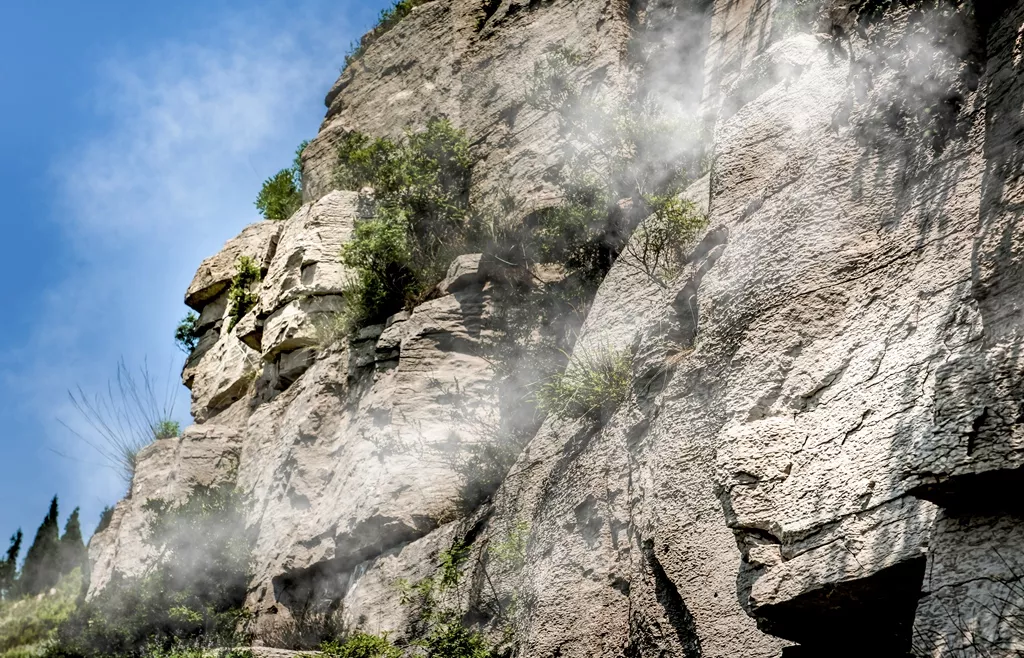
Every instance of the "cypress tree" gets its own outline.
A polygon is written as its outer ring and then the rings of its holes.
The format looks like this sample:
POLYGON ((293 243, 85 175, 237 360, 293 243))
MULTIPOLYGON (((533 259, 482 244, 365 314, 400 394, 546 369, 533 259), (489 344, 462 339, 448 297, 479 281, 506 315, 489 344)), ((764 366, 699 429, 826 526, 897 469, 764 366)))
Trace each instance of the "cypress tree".
POLYGON ((51 502, 49 510, 38 530, 34 540, 27 553, 18 583, 20 592, 24 595, 35 595, 46 591, 57 584, 60 574, 60 544, 58 518, 58 500, 56 495, 51 502))
POLYGON ((87 553, 82 535, 79 516, 79 510, 77 507, 70 516, 66 524, 64 534, 60 541, 60 575, 65 575, 80 567, 84 568, 87 560, 87 553))
POLYGON ((0 600, 8 598, 12 596, 17 574, 17 564, 23 539, 23 532, 19 529, 11 539, 11 544, 7 552, 6 558, 0 561, 0 600))

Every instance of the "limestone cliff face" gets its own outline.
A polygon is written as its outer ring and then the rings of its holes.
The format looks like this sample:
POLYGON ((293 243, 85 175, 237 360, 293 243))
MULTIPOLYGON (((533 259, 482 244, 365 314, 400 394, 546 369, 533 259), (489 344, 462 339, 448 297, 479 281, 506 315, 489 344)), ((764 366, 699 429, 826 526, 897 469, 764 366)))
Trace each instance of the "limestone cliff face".
POLYGON ((1024 2, 975 3, 933 14, 900 4, 864 21, 864 3, 767 3, 754 0, 660 3, 595 0, 435 0, 419 7, 346 70, 327 96, 328 116, 304 157, 307 203, 288 221, 255 223, 201 266, 185 300, 201 314, 203 339, 184 370, 197 425, 144 451, 132 491, 91 547, 94 592, 116 572, 139 573, 151 557, 140 537, 147 497, 181 495, 188 483, 233 479, 253 503, 249 522, 257 537, 249 601, 262 638, 318 605, 343 610, 349 625, 401 635, 411 632, 412 614, 397 602, 396 581, 433 574, 439 553, 458 539, 472 547, 470 621, 487 630, 511 629, 521 656, 807 656, 920 654, 1010 656, 1024 649, 1024 533, 1019 492, 1024 475, 1024 2), (685 19, 689 38, 658 56, 693 60, 713 166, 686 194, 708 209, 711 222, 673 283, 654 282, 627 254, 616 263, 595 298, 576 347, 616 346, 634 355, 631 399, 596 422, 546 419, 492 496, 470 511, 460 505, 459 447, 492 442, 497 375, 488 354, 506 288, 523 283, 489 259, 467 255, 454 263, 436 298, 326 350, 316 342, 316 317, 340 308, 345 275, 336 255, 358 219, 372 215, 372 200, 355 191, 331 190, 332 151, 343 129, 390 135, 444 113, 474 141, 474 194, 485 197, 505 185, 541 204, 552 196, 543 174, 558 163, 560 140, 554 119, 521 105, 526 76, 544 49, 568 43, 585 54, 579 80, 625 93, 630 39, 643 30, 665 30, 685 19), (239 254, 254 256, 265 272, 258 307, 229 331, 226 291, 239 254), (494 563, 490 547, 526 532, 525 559, 513 570, 494 563))

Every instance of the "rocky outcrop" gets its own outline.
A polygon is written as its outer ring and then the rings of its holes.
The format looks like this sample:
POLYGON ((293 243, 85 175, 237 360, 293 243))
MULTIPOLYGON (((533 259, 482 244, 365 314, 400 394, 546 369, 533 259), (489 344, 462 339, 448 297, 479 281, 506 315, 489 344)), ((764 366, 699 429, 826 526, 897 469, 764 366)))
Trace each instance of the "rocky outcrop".
POLYGON ((375 41, 358 60, 346 69, 325 98, 328 111, 319 133, 302 154, 306 200, 317 198, 332 188, 332 173, 338 141, 343 132, 354 130, 376 136, 401 137, 405 130, 422 128, 431 117, 446 117, 467 133, 479 162, 474 170, 474 192, 481 200, 514 193, 526 201, 552 199, 555 189, 545 179, 558 169, 563 155, 555 117, 526 106, 523 100, 536 62, 556 47, 568 46, 583 56, 575 76, 588 84, 617 89, 623 84, 623 55, 631 34, 632 9, 627 1, 577 2, 572 0, 481 2, 477 0, 432 0, 414 9, 412 14, 375 41))
POLYGON ((109 526, 90 541, 89 556, 92 567, 89 593, 93 594, 106 587, 116 572, 126 577, 142 576, 152 564, 155 549, 148 543, 150 514, 144 508, 148 501, 158 499, 173 503, 185 500, 193 486, 212 486, 235 479, 243 436, 236 428, 210 423, 188 427, 180 437, 160 439, 139 453, 137 457, 130 496, 115 506, 109 526))
POLYGON ((143 453, 132 493, 92 544, 94 592, 116 571, 138 573, 150 559, 144 544, 145 498, 181 496, 183 483, 230 476, 253 503, 254 575, 247 602, 264 642, 311 610, 341 610, 348 625, 408 639, 416 633, 416 610, 399 604, 395 582, 431 576, 444 550, 466 545, 464 620, 494 637, 511 638, 521 656, 680 656, 1013 655, 1021 650, 1024 558, 1019 490, 1024 472, 1021 219, 1024 206, 1023 2, 959 4, 934 13, 903 4, 870 14, 863 3, 762 3, 755 0, 663 3, 433 0, 422 5, 367 49, 332 88, 322 132, 304 153, 307 202, 291 219, 251 226, 201 267, 185 301, 201 313, 202 339, 185 370, 198 426, 143 453), (709 225, 685 250, 685 266, 671 278, 652 277, 627 248, 597 292, 575 348, 578 353, 628 353, 633 377, 627 401, 580 419, 547 417, 524 447, 502 432, 497 409, 508 402, 493 351, 498 336, 506 292, 560 281, 481 254, 459 256, 427 301, 335 343, 317 328, 344 307, 346 277, 337 251, 374 207, 367 193, 330 190, 333 149, 345 129, 395 136, 441 114, 468 130, 474 145, 474 196, 486 201, 503 188, 540 204, 552 196, 543 174, 560 162, 558 122, 521 104, 527 76, 541 52, 566 43, 583 55, 578 80, 617 93, 626 88, 630 36, 654 25, 684 44, 656 56, 662 68, 685 56, 678 69, 644 70, 651 89, 685 73, 687 89, 698 89, 713 164, 685 193, 709 214, 709 225), (228 327, 227 287, 242 253, 263 264, 259 304, 234 327, 228 327), (482 446, 519 455, 482 495, 467 496, 467 457, 482 446), (510 541, 523 553, 509 560, 510 541))

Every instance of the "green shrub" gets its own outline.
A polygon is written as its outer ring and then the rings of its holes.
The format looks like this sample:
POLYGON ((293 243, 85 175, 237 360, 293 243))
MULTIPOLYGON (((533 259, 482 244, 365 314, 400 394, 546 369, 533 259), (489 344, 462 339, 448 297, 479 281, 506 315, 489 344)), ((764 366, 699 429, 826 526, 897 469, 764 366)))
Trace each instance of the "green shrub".
POLYGON ((320 648, 321 653, 329 658, 402 658, 403 652, 389 641, 386 634, 378 636, 357 631, 353 633, 343 642, 332 641, 322 644, 320 648))
POLYGON ((494 654, 482 634, 464 627, 458 596, 454 596, 463 580, 463 569, 470 556, 471 547, 456 540, 450 548, 440 553, 437 573, 414 584, 404 580, 397 581, 402 605, 414 605, 420 617, 417 624, 422 637, 411 644, 424 651, 426 656, 438 658, 491 658, 494 654))
POLYGON ((265 219, 272 220, 285 220, 292 216, 302 205, 302 170, 301 155, 309 141, 304 141, 297 149, 292 166, 279 172, 265 181, 257 197, 255 204, 265 219))
POLYGON ((252 290, 253 286, 261 280, 261 271, 255 260, 249 256, 243 255, 236 262, 236 273, 232 280, 229 292, 230 317, 229 330, 233 329, 236 324, 258 303, 259 298, 258 294, 252 290))
POLYGON ((181 432, 180 425, 177 421, 169 420, 161 420, 154 428, 154 436, 157 440, 178 437, 181 432))
POLYGON ((466 628, 461 622, 453 620, 436 625, 421 643, 429 658, 489 658, 493 655, 486 641, 481 634, 466 628))
POLYGON ((559 112, 577 103, 581 94, 580 86, 572 78, 576 67, 582 62, 582 57, 574 50, 564 47, 558 47, 534 63, 534 72, 529 79, 525 99, 526 104, 543 110, 559 112))
POLYGON ((670 116, 650 98, 610 104, 589 96, 572 75, 582 59, 576 52, 559 47, 536 63, 523 101, 527 106, 557 114, 564 141, 564 162, 558 181, 563 193, 562 204, 538 212, 532 239, 539 258, 565 265, 569 272, 599 283, 625 247, 631 233, 640 220, 656 210, 649 201, 677 195, 701 159, 688 153, 700 130, 670 116))
POLYGON ((620 404, 628 399, 632 382, 631 356, 628 351, 619 351, 609 347, 598 347, 592 348, 578 347, 574 352, 564 373, 551 378, 540 386, 537 393, 539 407, 545 412, 572 419, 588 416, 614 405, 620 404))
POLYGON ((400 155, 400 147, 388 138, 372 139, 364 134, 356 131, 345 133, 340 141, 334 173, 334 183, 338 188, 348 190, 358 190, 367 185, 381 186, 380 194, 384 194, 395 185, 388 180, 397 168, 395 161, 400 155))
POLYGON ((708 217, 692 202, 673 195, 645 197, 645 201, 653 213, 634 232, 625 250, 631 257, 630 264, 638 268, 662 286, 667 286, 666 279, 676 277, 684 260, 683 250, 694 242, 701 232, 707 227, 708 217))
POLYGON ((561 204, 543 209, 536 214, 537 225, 532 236, 535 252, 542 262, 563 264, 570 273, 578 273, 587 281, 591 283, 594 290, 614 262, 618 249, 609 239, 610 218, 613 222, 613 204, 607 188, 591 178, 567 183, 563 189, 563 200, 561 204))
POLYGON ((291 170, 284 169, 265 181, 257 197, 255 204, 265 219, 272 220, 283 220, 289 218, 301 205, 301 191, 296 188, 291 170))
POLYGON ((412 12, 414 8, 430 0, 397 0, 392 7, 383 9, 380 13, 376 26, 354 44, 351 50, 345 57, 345 68, 361 56, 369 46, 386 33, 412 12))
POLYGON ((59 625, 70 616, 75 609, 84 581, 81 569, 76 569, 59 580, 53 595, 47 593, 37 597, 29 597, 18 600, 0 603, 0 657, 7 658, 14 656, 37 656, 42 655, 59 625))
POLYGON ((68 658, 135 657, 176 654, 185 651, 246 643, 248 638, 238 634, 247 618, 241 609, 247 589, 250 550, 238 493, 228 486, 203 487, 194 486, 185 502, 176 505, 162 500, 150 500, 145 507, 151 515, 147 539, 161 559, 145 577, 129 579, 118 576, 100 593, 76 609, 58 628, 53 643, 47 650, 47 656, 68 658))
POLYGON ((424 131, 407 134, 400 144, 384 138, 373 140, 358 133, 350 133, 341 141, 334 180, 339 187, 354 189, 367 185, 373 186, 378 207, 377 218, 357 223, 352 240, 343 247, 341 261, 356 273, 346 292, 349 320, 353 328, 381 320, 419 299, 442 279, 452 258, 461 253, 476 233, 469 210, 470 157, 468 139, 445 119, 431 119, 424 131))
POLYGON ((198 324, 199 316, 193 312, 189 312, 179 323, 175 332, 175 340, 180 349, 187 354, 191 354, 195 349, 201 336, 198 330, 198 324))
POLYGON ((380 321, 401 308, 416 289, 416 277, 412 270, 407 221, 401 211, 385 209, 378 218, 361 222, 356 225, 352 240, 343 246, 340 261, 355 272, 355 278, 346 288, 344 293, 347 312, 345 323, 350 331, 363 325, 380 321))

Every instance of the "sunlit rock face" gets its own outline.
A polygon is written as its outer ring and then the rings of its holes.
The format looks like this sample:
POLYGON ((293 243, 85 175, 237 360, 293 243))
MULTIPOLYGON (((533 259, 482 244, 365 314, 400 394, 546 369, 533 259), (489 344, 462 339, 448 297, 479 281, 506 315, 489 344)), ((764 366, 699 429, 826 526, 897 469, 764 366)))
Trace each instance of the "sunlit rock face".
POLYGON ((203 337, 184 371, 198 425, 143 452, 131 497, 119 504, 110 527, 91 542, 94 593, 117 571, 137 574, 152 558, 141 536, 146 498, 182 496, 189 483, 231 478, 252 503, 249 524, 256 539, 249 597, 259 641, 272 644, 309 610, 339 611, 348 626, 408 639, 416 632, 416 611, 401 604, 396 582, 427 578, 455 542, 466 544, 466 624, 514 643, 522 656, 726 656, 1012 655, 1024 645, 1024 547, 1019 490, 1024 483, 1024 336, 1024 227, 1024 2, 964 3, 937 11, 884 3, 714 1, 664 3, 434 0, 423 5, 367 49, 332 88, 322 130, 304 154, 307 203, 290 220, 256 223, 202 265, 185 301, 199 312, 203 337), (685 192, 709 214, 709 225, 686 251, 686 265, 670 280, 652 279, 626 251, 602 283, 576 344, 577 353, 619 349, 631 355, 630 399, 585 419, 545 418, 495 492, 465 506, 465 447, 503 441, 493 418, 502 396, 492 353, 504 290, 545 283, 480 254, 459 256, 429 300, 339 342, 325 340, 318 321, 343 308, 347 273, 336 256, 358 221, 374 216, 372 196, 331 189, 334 150, 344 129, 394 137, 442 114, 467 131, 474 146, 473 194, 485 200, 502 188, 544 204, 555 191, 546 175, 562 156, 557 120, 521 104, 528 75, 542 52, 563 44, 580 51, 579 79, 618 93, 645 86, 677 98, 698 96, 710 170, 685 192), (253 256, 264 274, 256 307, 231 328, 227 292, 239 255, 253 256), (630 39, 646 32, 676 36, 638 81, 630 81, 630 39), (524 548, 515 564, 495 558, 513 539, 524 548))

